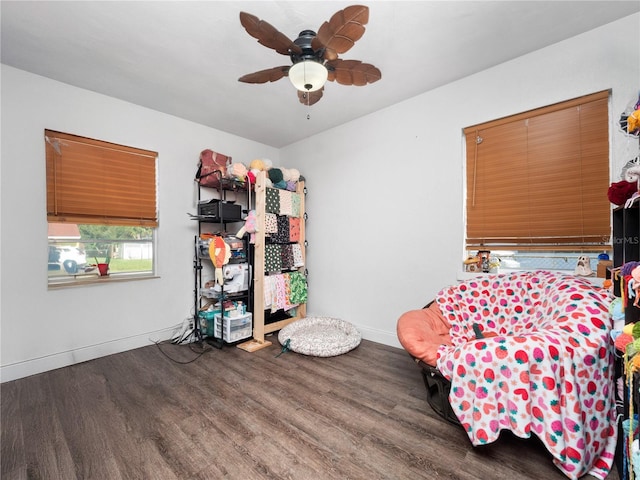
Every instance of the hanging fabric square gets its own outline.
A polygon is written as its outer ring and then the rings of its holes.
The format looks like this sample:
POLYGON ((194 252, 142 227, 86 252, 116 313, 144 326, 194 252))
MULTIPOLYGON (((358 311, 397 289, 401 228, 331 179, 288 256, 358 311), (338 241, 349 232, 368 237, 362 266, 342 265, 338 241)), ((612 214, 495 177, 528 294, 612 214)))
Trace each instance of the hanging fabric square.
POLYGON ((265 271, 270 272, 278 272, 282 270, 281 253, 281 245, 277 244, 266 244, 265 247, 265 271))
POLYGON ((265 234, 270 235, 278 232, 277 215, 274 213, 266 213, 265 216, 265 234))
POLYGON ((294 266, 296 268, 302 267, 304 266, 304 262, 301 245, 297 243, 293 244, 292 243, 292 247, 294 266))
POLYGON ((265 276, 263 280, 263 286, 264 290, 263 294, 264 300, 264 308, 267 309, 271 307, 273 294, 273 277, 269 276, 265 276))
POLYGON ((279 214, 280 210, 280 197, 278 189, 270 188, 265 188, 265 207, 267 213, 272 213, 279 214))
POLYGON ((300 239, 300 218, 295 218, 293 217, 289 219, 289 242, 298 242, 300 239))
POLYGON ((289 216, 279 215, 277 217, 277 233, 271 237, 274 242, 281 243, 288 243, 289 241, 290 230, 289 223, 289 216))
POLYGON ((283 275, 285 282, 285 303, 284 310, 286 311, 290 310, 296 306, 296 305, 291 302, 291 298, 290 277, 290 273, 285 273, 287 274, 283 274, 283 275))
POLYGON ((286 296, 287 296, 285 280, 283 274, 273 275, 273 293, 271 309, 272 313, 278 310, 284 309, 287 304, 286 296))
POLYGON ((290 299, 290 303, 297 305, 304 303, 306 303, 308 294, 308 289, 306 277, 302 273, 298 272, 291 272, 289 277, 290 299))
POLYGON ((283 215, 292 216, 292 192, 285 190, 279 190, 280 197, 279 202, 280 200, 280 214, 283 215))
POLYGON ((293 244, 284 244, 281 249, 282 269, 285 270, 294 268, 293 244))
POLYGON ((301 202, 301 198, 299 193, 293 192, 291 195, 292 204, 291 211, 291 216, 294 217, 300 217, 301 202))

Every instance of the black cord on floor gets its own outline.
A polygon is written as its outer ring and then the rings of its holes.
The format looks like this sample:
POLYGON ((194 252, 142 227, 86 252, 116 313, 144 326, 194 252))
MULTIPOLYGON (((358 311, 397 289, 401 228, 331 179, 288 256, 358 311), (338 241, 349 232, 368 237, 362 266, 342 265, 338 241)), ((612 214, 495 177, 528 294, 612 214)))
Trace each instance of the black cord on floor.
POLYGON ((184 365, 189 364, 194 362, 207 352, 213 350, 211 347, 207 348, 203 348, 199 351, 194 350, 192 343, 186 344, 192 352, 196 353, 198 355, 191 360, 185 361, 178 360, 172 357, 161 348, 161 344, 162 345, 166 344, 179 345, 172 342, 162 341, 156 341, 155 344, 163 355, 170 360, 176 363, 184 365))

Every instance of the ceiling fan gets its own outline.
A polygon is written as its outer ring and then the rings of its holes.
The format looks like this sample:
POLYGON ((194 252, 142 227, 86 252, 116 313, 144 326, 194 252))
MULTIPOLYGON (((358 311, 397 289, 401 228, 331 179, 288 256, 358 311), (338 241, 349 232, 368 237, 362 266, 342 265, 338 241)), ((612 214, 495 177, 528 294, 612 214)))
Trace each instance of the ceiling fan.
POLYGON ((323 95, 324 85, 327 80, 336 82, 343 85, 363 86, 381 79, 381 71, 373 65, 357 60, 344 60, 337 57, 346 52, 363 36, 369 17, 369 8, 361 5, 353 5, 335 13, 329 21, 322 24, 317 33, 311 30, 303 30, 295 41, 291 41, 288 37, 266 22, 249 13, 240 12, 240 21, 245 30, 261 44, 291 58, 292 65, 280 66, 248 74, 239 78, 239 82, 252 83, 262 83, 273 82, 288 76, 297 90, 300 102, 306 105, 312 105, 318 102, 323 95))

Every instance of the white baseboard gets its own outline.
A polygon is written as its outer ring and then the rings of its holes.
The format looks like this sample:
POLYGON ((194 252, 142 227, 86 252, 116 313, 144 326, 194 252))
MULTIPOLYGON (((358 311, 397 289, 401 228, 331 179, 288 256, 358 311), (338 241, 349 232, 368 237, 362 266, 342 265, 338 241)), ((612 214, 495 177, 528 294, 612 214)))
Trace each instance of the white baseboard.
POLYGON ((357 329, 361 332, 362 338, 368 340, 383 344, 389 346, 400 348, 403 348, 398 339, 395 331, 391 332, 364 327, 359 325, 355 325, 357 329))
MULTIPOLYGON (((6 365, 0 366, 0 383, 18 379, 56 369, 84 362, 105 356, 122 352, 152 344, 156 341, 170 338, 175 331, 175 327, 138 335, 93 345, 6 365)), ((398 340, 395 332, 384 331, 355 325, 362 334, 362 338, 389 346, 403 348, 398 340)))
POLYGON ((170 338, 175 330, 175 326, 171 328, 150 332, 130 337, 115 340, 83 347, 76 349, 18 362, 0 367, 0 383, 1 383, 68 366, 105 356, 153 344, 154 342, 170 338))

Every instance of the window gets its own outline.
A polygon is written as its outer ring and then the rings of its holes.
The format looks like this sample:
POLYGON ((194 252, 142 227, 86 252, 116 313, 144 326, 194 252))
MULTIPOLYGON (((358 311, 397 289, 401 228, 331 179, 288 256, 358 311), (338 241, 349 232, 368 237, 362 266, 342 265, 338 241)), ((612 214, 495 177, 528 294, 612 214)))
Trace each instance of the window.
POLYGON ((153 246, 157 222, 156 181, 157 153, 45 129, 47 192, 48 243, 49 247, 48 268, 50 285, 84 282, 97 279, 99 273, 98 264, 108 264, 110 277, 152 276, 154 272, 153 246))
MULTIPOLYGON (((464 129, 466 141, 467 202, 466 215, 466 247, 470 253, 480 250, 500 250, 516 264, 523 263, 522 268, 548 268, 588 252, 610 251, 610 207, 607 195, 609 172, 608 91, 587 96, 464 129)), ((569 261, 569 269, 576 263, 569 261)))

